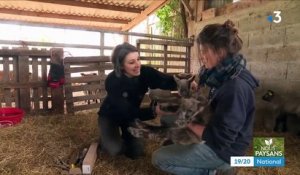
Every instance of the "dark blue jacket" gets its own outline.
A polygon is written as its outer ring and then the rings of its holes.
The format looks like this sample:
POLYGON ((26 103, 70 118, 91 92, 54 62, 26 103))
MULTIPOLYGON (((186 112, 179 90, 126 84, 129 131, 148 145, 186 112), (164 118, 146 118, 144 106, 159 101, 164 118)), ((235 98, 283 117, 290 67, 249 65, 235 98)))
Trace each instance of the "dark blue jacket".
POLYGON ((153 111, 150 107, 148 108, 140 108, 141 103, 146 92, 150 89, 157 89, 155 88, 175 90, 177 86, 173 76, 163 73, 151 67, 146 66, 142 66, 141 71, 139 76, 131 78, 129 78, 123 74, 120 78, 116 77, 115 72, 111 72, 106 79, 105 84, 105 88, 107 92, 107 96, 104 100, 99 112, 98 113, 100 117, 106 117, 120 124, 125 124, 134 121, 134 119, 139 118, 143 120, 153 119, 153 111))
POLYGON ((230 156, 243 156, 246 152, 252 139, 253 129, 253 123, 255 108, 255 99, 254 88, 258 87, 258 82, 251 74, 248 70, 245 69, 235 78, 224 82, 223 85, 214 92, 213 97, 211 104, 213 115, 210 121, 205 129, 203 133, 203 139, 210 148, 213 149, 220 158, 229 163, 230 161, 230 156))

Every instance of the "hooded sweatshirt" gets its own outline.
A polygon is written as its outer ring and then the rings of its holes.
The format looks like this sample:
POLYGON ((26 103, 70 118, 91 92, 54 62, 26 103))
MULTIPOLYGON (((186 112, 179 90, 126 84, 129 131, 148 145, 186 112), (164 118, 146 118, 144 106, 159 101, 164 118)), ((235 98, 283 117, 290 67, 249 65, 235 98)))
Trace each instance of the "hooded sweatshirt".
POLYGON ((215 151, 215 152, 220 158, 229 163, 230 163, 230 156, 243 156, 246 152, 252 139, 253 129, 253 123, 255 108, 255 98, 254 89, 258 86, 258 82, 251 74, 247 69, 243 69, 238 76, 225 82, 213 92, 211 104, 213 115, 210 121, 206 127, 203 133, 203 139, 208 146, 215 151))
POLYGON ((105 87, 107 94, 100 109, 98 113, 100 117, 105 117, 119 124, 125 124, 129 122, 133 122, 137 118, 144 120, 148 120, 154 117, 154 112, 151 107, 147 108, 140 108, 141 103, 146 92, 150 89, 155 89, 157 88, 169 90, 176 90, 177 85, 172 75, 165 74, 151 67, 147 66, 141 66, 140 75, 135 77, 130 78, 123 74, 119 78, 116 74, 115 71, 111 72, 106 79, 105 83, 105 87))

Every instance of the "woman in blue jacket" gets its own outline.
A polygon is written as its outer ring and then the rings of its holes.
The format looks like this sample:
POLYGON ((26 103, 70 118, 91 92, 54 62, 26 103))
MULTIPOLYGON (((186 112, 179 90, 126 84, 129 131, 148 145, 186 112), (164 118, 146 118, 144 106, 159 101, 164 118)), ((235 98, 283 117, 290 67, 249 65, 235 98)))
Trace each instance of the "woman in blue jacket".
POLYGON ((141 103, 145 94, 148 90, 157 88, 164 89, 174 90, 177 86, 173 76, 161 72, 151 67, 141 65, 137 48, 128 43, 124 43, 116 46, 112 54, 112 61, 114 69, 107 77, 105 81, 105 88, 107 92, 107 95, 102 104, 98 113, 99 116, 98 123, 100 130, 101 147, 111 155, 115 155, 124 154, 128 157, 134 159, 144 155, 144 148, 142 140, 134 137, 128 132, 127 128, 132 125, 135 119, 146 120, 153 119, 156 112, 161 113, 158 107, 153 106, 148 108, 140 108, 141 103))
POLYGON ((242 47, 242 41, 238 35, 237 29, 235 29, 232 21, 228 20, 223 24, 213 24, 205 26, 198 36, 197 39, 199 59, 203 64, 200 75, 200 86, 205 84, 211 88, 209 98, 213 115, 207 126, 203 126, 196 124, 190 124, 189 127, 192 131, 204 140, 201 144, 181 145, 169 145, 161 148, 153 153, 152 161, 155 166, 163 170, 174 174, 183 175, 208 175, 216 169, 230 169, 230 156, 244 156, 252 139, 253 125, 253 120, 255 108, 255 97, 254 90, 258 85, 257 81, 246 68, 246 60, 239 52, 242 47))

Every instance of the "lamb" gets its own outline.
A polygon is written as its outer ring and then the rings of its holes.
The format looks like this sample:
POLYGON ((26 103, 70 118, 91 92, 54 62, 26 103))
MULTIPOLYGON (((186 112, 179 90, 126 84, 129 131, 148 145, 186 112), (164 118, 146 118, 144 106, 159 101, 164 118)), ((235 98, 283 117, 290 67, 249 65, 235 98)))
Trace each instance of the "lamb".
POLYGON ((131 134, 136 137, 140 137, 147 138, 158 141, 172 140, 173 143, 185 145, 201 142, 201 138, 194 134, 187 126, 190 122, 199 124, 203 125, 207 124, 209 120, 211 115, 209 106, 207 100, 199 101, 193 98, 181 98, 181 104, 177 113, 177 119, 175 122, 176 126, 171 128, 162 123, 159 125, 151 125, 141 121, 137 120, 135 121, 136 127, 129 127, 128 129, 131 134))
POLYGON ((264 130, 268 132, 272 132, 274 130, 276 123, 276 119, 280 114, 280 113, 279 109, 274 106, 270 103, 266 101, 263 100, 259 94, 258 93, 258 97, 256 100, 256 104, 255 117, 254 126, 256 130, 264 130))
MULTIPOLYGON (((188 144, 197 143, 201 142, 201 138, 194 134, 187 126, 190 122, 205 125, 208 123, 210 116, 210 109, 209 104, 207 99, 201 96, 196 97, 191 95, 190 90, 190 85, 194 78, 194 76, 187 77, 183 78, 174 77, 177 83, 179 93, 181 96, 174 104, 166 102, 166 107, 169 103, 170 106, 179 105, 176 113, 175 127, 168 127, 165 123, 161 122, 161 124, 157 126, 148 124, 144 122, 138 120, 135 122, 136 126, 128 128, 129 132, 136 137, 142 137, 160 141, 170 140, 174 143, 187 145, 188 144)), ((169 93, 165 93, 166 96, 165 97, 171 98, 171 96, 166 95, 169 93)), ((160 106, 161 109, 164 110, 164 106, 160 106)))
POLYGON ((297 115, 300 116, 300 98, 298 97, 289 98, 285 98, 283 97, 271 90, 268 90, 264 95, 262 98, 264 100, 273 104, 275 106, 273 107, 279 108, 281 112, 283 112, 292 113, 297 115))
POLYGON ((283 132, 288 131, 290 132, 299 134, 300 132, 299 126, 300 122, 300 99, 299 97, 285 98, 279 94, 271 90, 269 90, 263 95, 262 99, 267 102, 271 105, 274 111, 276 116, 275 120, 275 125, 274 130, 277 131, 281 131, 283 132))
POLYGON ((191 93, 190 88, 191 90, 191 84, 194 80, 195 79, 195 75, 188 74, 184 73, 186 74, 181 73, 181 74, 176 76, 175 74, 174 77, 174 78, 177 84, 177 86, 178 92, 180 96, 186 98, 191 97, 191 93))
POLYGON ((174 94, 172 94, 170 90, 154 89, 150 89, 149 92, 149 96, 151 100, 159 103, 160 104, 160 108, 165 111, 176 112, 179 106, 180 98, 187 98, 191 96, 190 89, 191 82, 194 80, 195 76, 190 74, 184 73, 180 73, 182 74, 174 75, 174 78, 176 82, 178 91, 178 95, 174 94))

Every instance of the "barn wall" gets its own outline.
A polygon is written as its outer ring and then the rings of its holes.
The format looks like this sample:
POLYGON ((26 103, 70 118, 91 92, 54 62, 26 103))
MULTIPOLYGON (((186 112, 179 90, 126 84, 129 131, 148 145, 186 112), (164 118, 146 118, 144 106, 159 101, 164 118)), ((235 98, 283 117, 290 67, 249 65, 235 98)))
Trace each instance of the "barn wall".
MULTIPOLYGON (((272 89, 281 93, 300 96, 300 48, 300 1, 296 0, 281 0, 277 1, 252 1, 259 5, 242 9, 234 9, 228 14, 197 22, 193 21, 189 23, 189 36, 195 35, 197 37, 198 34, 205 25, 215 23, 223 23, 225 20, 230 19, 234 22, 244 43, 242 51, 248 62, 247 66, 250 70, 261 82, 261 86, 257 91, 263 91, 266 89, 272 89), (281 10, 282 22, 278 24, 269 22, 266 17, 272 14, 276 10, 281 10)), ((197 72, 199 65, 196 54, 197 52, 195 45, 192 49, 191 71, 195 73, 197 72)))

